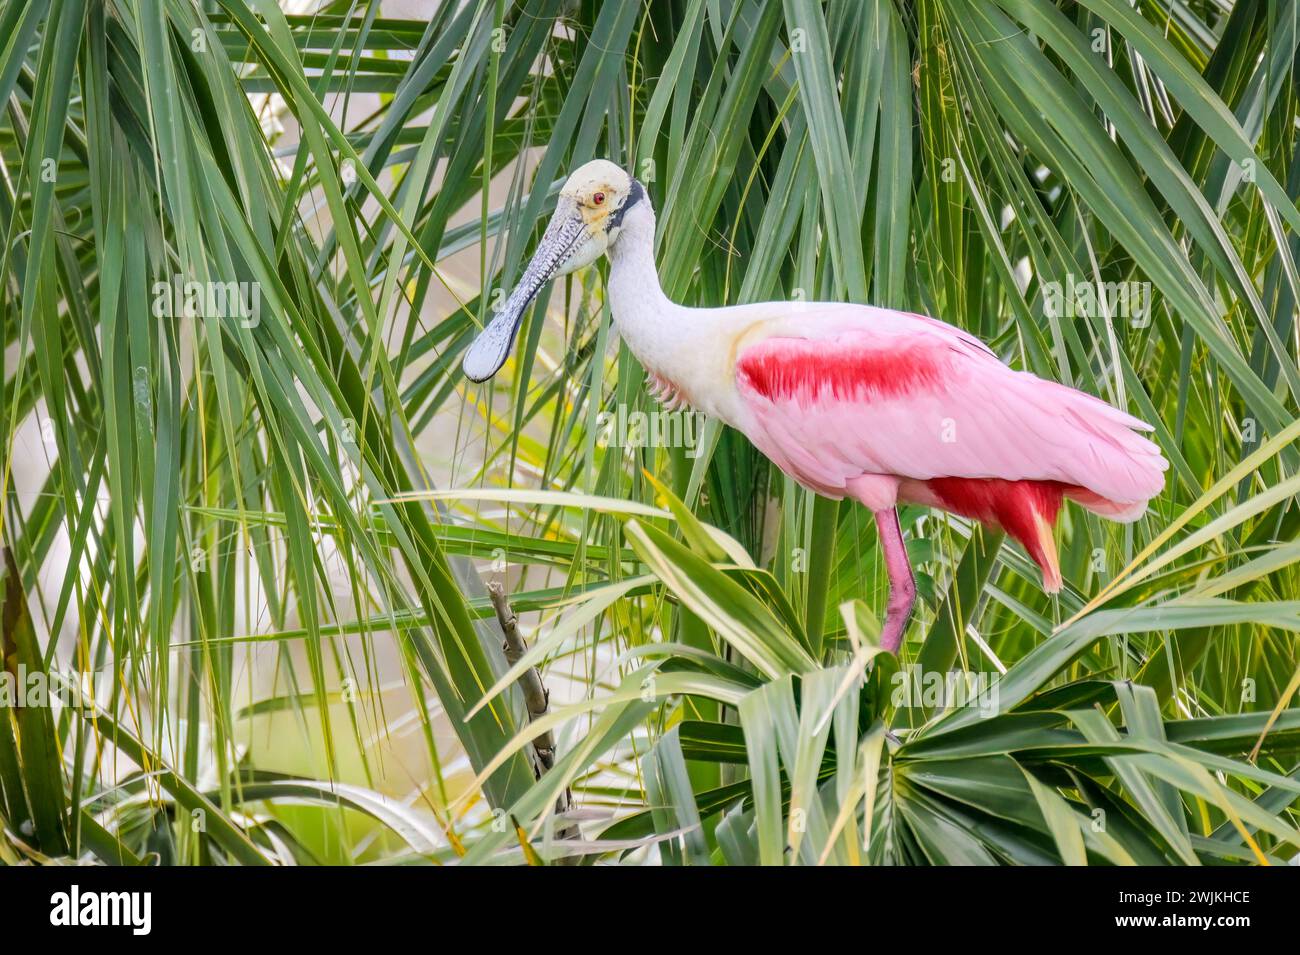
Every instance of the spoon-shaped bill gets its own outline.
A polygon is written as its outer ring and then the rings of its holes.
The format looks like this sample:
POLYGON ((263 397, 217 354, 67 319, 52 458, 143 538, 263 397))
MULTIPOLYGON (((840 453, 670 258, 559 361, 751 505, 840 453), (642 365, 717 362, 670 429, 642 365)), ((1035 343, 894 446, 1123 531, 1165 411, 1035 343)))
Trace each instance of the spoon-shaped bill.
POLYGON ((514 301, 515 295, 511 296, 505 305, 479 334, 464 355, 462 366, 465 375, 474 382, 482 382, 492 378, 505 362, 509 354, 525 309, 536 291, 536 289, 519 302, 514 301))
POLYGON ((574 253, 590 240, 590 233, 575 204, 570 200, 562 199, 520 281, 495 316, 476 338, 464 356, 462 368, 468 378, 477 382, 486 381, 497 373, 508 357, 526 309, 543 286, 575 258, 574 253))

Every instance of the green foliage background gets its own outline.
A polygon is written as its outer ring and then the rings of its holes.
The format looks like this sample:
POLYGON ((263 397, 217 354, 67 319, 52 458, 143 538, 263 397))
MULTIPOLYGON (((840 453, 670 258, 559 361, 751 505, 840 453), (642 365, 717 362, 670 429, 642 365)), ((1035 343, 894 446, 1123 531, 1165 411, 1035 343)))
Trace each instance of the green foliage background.
POLYGON ((441 3, 427 21, 386 17, 377 2, 325 2, 291 14, 264 0, 6 0, 0 8, 0 313, 3 317, 3 643, 5 668, 62 687, 67 705, 0 708, 0 861, 326 862, 619 860, 682 863, 1274 863, 1295 860, 1300 782, 1297 349, 1297 4, 1200 0, 853 0, 441 3), (849 299, 934 314, 976 332, 1012 364, 1091 392, 1151 422, 1171 465, 1167 492, 1131 527, 1068 511, 1059 534, 1065 590, 1052 600, 1020 550, 959 520, 917 510, 903 514, 924 600, 899 660, 871 657, 886 585, 868 514, 806 495, 732 432, 707 424, 696 448, 607 448, 599 412, 653 410, 639 367, 612 335, 598 267, 543 292, 506 372, 482 388, 459 376, 459 355, 521 266, 568 170, 597 155, 627 164, 648 184, 659 215, 663 287, 688 305, 796 298, 849 299), (156 315, 154 283, 173 279, 256 285, 258 321, 156 315), (898 666, 999 676, 991 706, 900 705, 892 691, 898 666), (1150 315, 1054 314, 1050 283, 1150 283, 1150 315), (515 676, 537 662, 550 688, 560 759, 540 780, 515 676), (504 579, 535 648, 508 673, 483 580, 504 579), (566 788, 579 812, 554 813, 566 788))

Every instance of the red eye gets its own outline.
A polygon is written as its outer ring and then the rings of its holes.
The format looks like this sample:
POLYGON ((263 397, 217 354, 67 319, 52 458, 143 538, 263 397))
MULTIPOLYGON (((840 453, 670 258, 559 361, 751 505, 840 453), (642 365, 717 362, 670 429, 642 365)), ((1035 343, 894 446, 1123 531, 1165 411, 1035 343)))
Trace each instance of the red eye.
POLYGON ((604 203, 606 197, 603 192, 597 192, 593 194, 592 200, 595 205, 600 205, 604 203))

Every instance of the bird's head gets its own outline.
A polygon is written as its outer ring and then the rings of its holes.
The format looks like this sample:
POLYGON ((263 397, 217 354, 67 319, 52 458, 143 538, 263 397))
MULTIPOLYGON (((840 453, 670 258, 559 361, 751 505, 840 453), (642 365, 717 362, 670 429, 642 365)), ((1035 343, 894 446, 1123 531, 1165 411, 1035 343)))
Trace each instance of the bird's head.
POLYGON ((516 287, 496 315, 472 343, 463 360, 463 371, 473 381, 484 381, 492 377, 506 361, 525 309, 543 286, 554 277, 567 274, 592 263, 611 248, 619 236, 627 211, 647 197, 643 185, 617 165, 606 160, 593 160, 572 173, 562 188, 555 211, 539 244, 516 287))

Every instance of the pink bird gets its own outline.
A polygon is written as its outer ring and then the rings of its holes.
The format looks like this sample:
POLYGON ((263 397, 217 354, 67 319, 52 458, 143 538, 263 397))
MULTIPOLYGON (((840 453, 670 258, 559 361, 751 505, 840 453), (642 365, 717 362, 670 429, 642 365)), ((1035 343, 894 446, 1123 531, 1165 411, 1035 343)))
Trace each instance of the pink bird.
POLYGON ((889 578, 889 596, 880 647, 897 651, 912 613, 917 592, 895 506, 901 503, 928 505, 1001 529, 1021 544, 1042 570, 1044 591, 1055 593, 1062 584, 1052 530, 1065 497, 1112 521, 1135 521, 1163 488, 1167 464, 1157 445, 1138 433, 1152 427, 1088 394, 1006 367, 988 347, 966 332, 933 318, 857 304, 771 302, 721 308, 686 308, 670 301, 661 289, 653 257, 655 217, 643 185, 613 163, 598 159, 577 170, 565 184, 549 227, 515 291, 467 352, 462 366, 471 380, 487 380, 505 363, 525 308, 546 281, 610 255, 609 301, 618 332, 647 371, 656 397, 673 407, 690 406, 737 429, 800 485, 831 498, 858 500, 874 514, 889 578))

